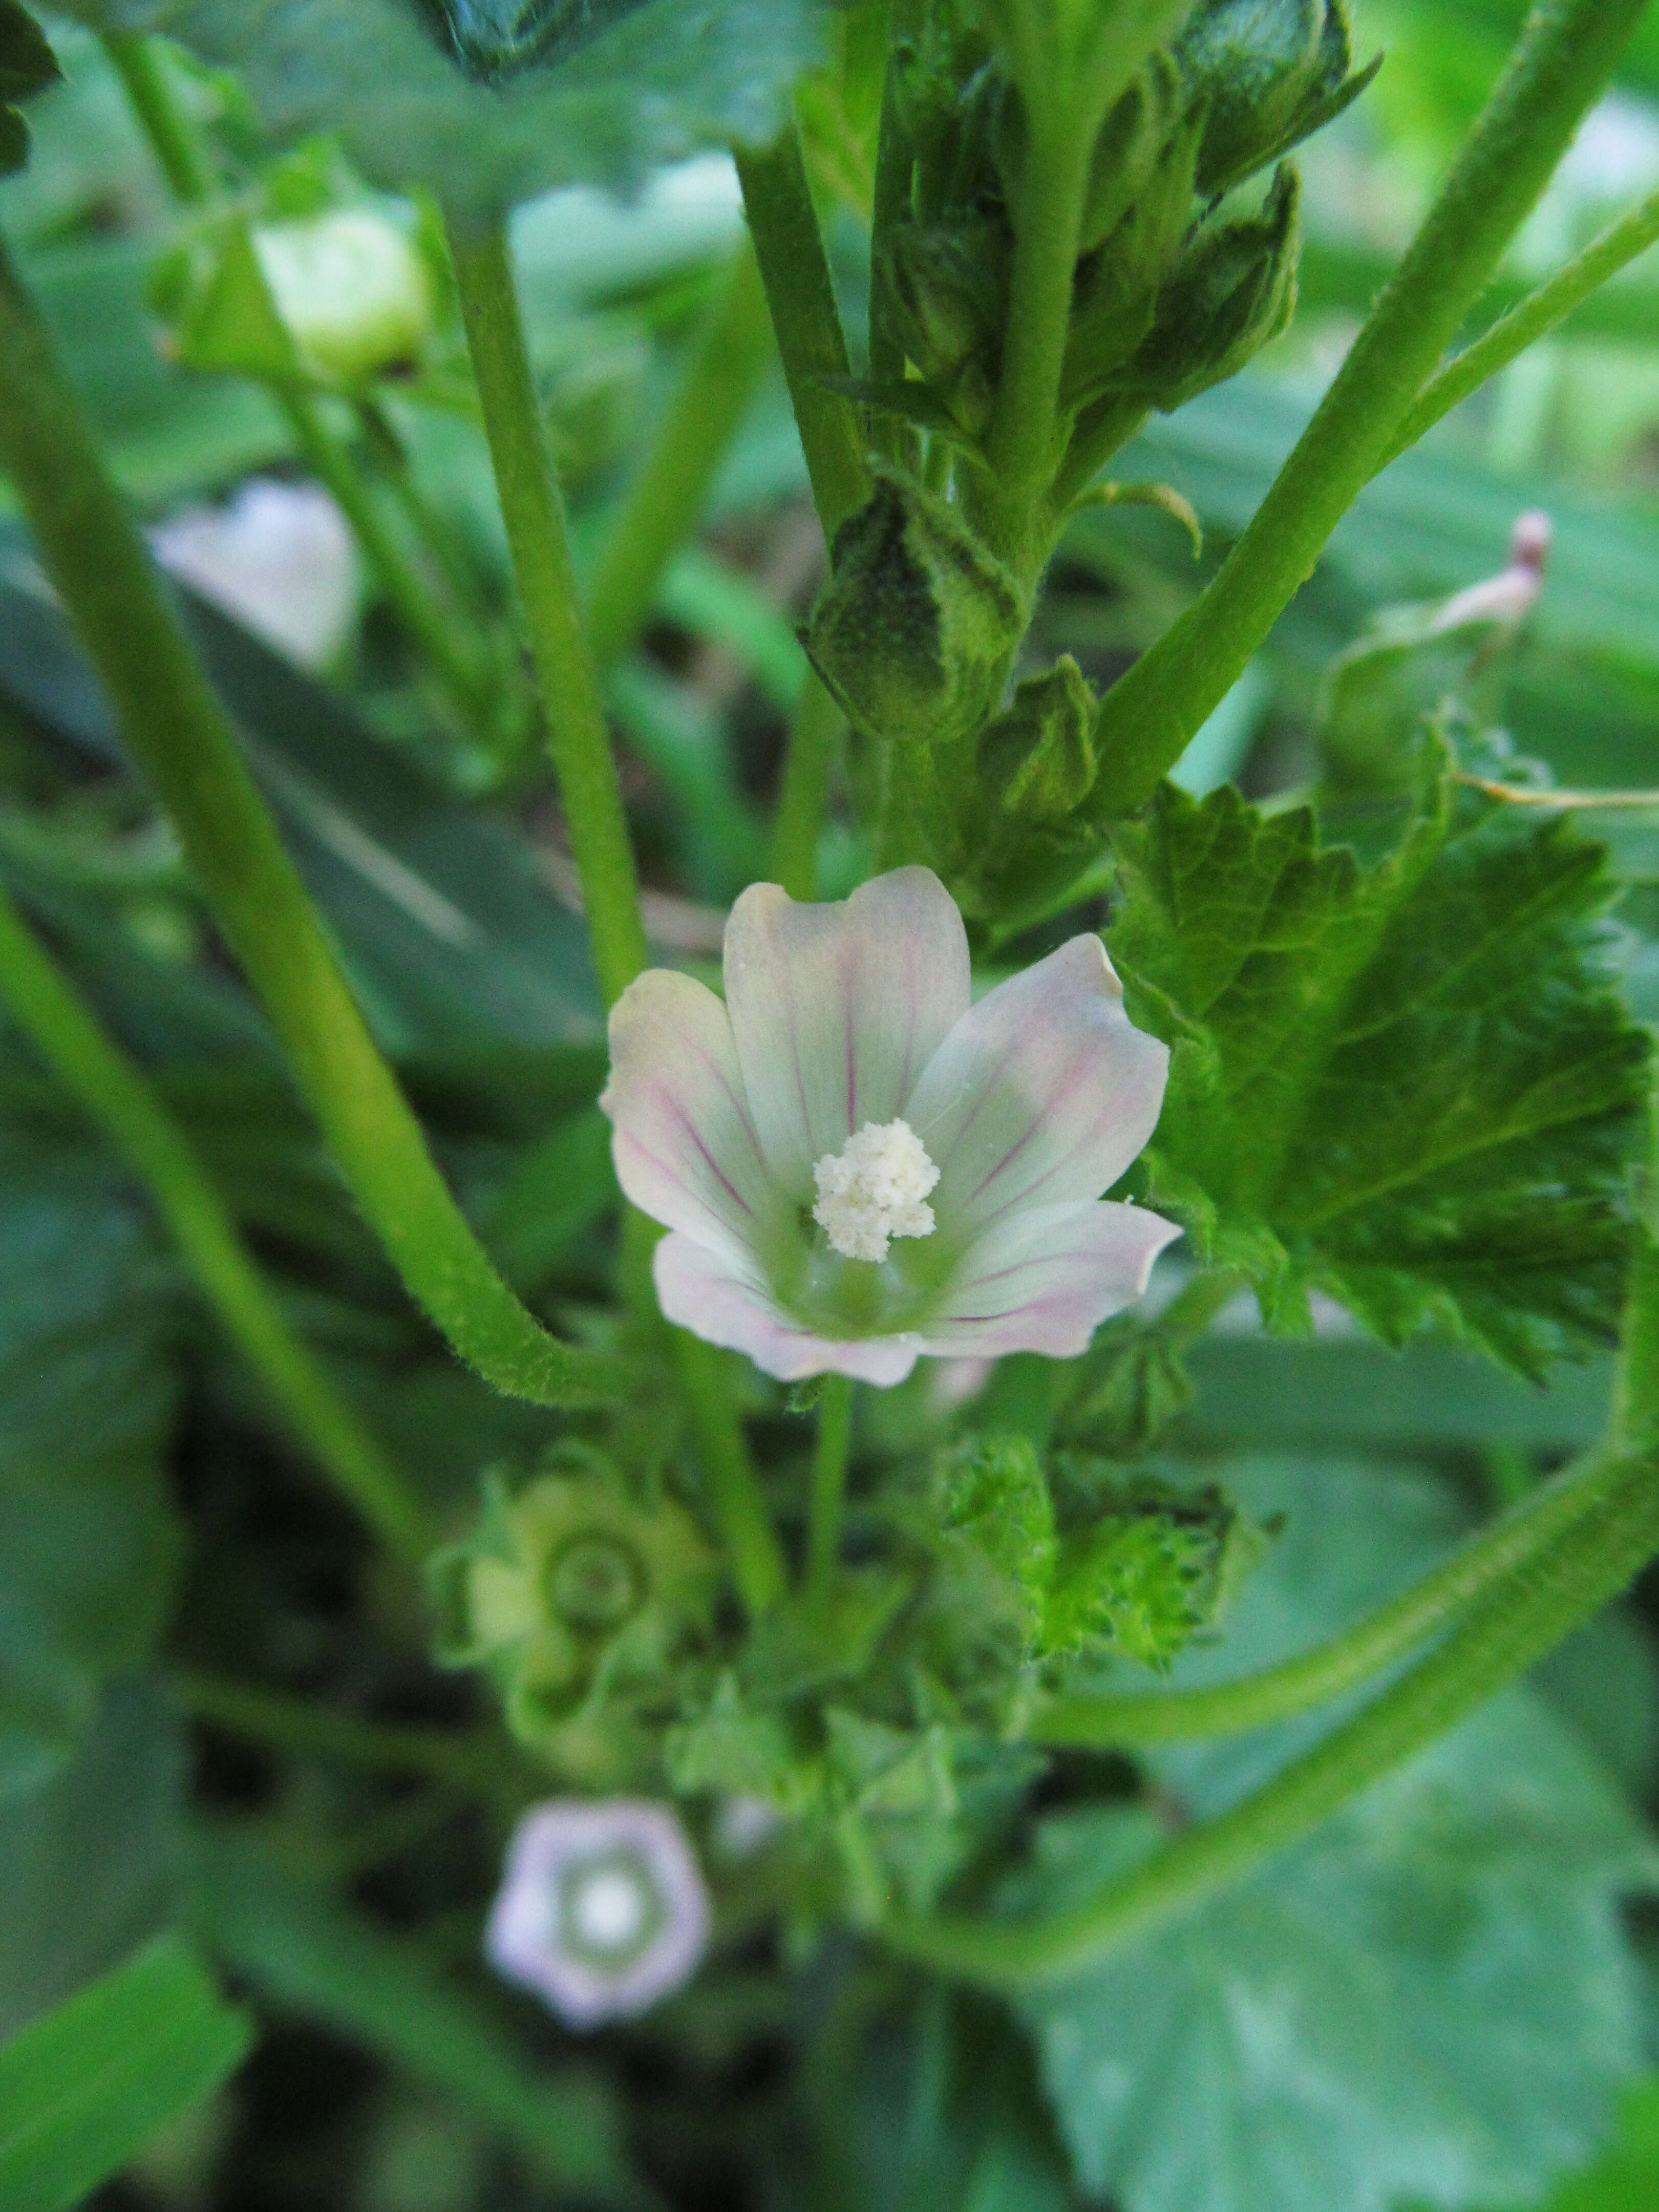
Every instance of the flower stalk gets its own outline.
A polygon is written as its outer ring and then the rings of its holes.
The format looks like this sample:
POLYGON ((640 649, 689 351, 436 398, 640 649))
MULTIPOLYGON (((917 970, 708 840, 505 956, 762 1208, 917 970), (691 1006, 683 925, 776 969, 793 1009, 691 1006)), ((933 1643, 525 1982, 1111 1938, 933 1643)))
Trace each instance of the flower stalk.
POLYGON ((806 1583, 809 1589, 821 1594, 829 1589, 837 1565, 852 1431, 854 1382, 849 1376, 826 1376, 818 1401, 817 1437, 811 1472, 806 1556, 806 1583))

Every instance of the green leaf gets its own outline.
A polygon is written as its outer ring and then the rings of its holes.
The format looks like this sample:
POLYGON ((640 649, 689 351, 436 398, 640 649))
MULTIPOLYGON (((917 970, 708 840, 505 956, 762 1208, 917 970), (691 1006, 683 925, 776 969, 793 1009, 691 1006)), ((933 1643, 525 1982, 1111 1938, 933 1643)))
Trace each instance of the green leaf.
POLYGON ((0 1130, 0 1800, 37 1786, 73 1749, 95 1714, 104 1682, 146 1657, 167 1618, 178 1540, 161 1454, 171 1425, 174 1384, 157 1260, 143 1220, 98 1160, 0 1130))
POLYGON ((1659 2197, 1659 2079, 1648 2081, 1629 2093, 1624 2101, 1619 2133, 1612 2142, 1585 2170, 1562 2181, 1535 2212, 1648 2212, 1659 2197))
POLYGON ((1602 914, 1613 890, 1602 852, 1560 818, 1545 820, 1446 784, 1431 792, 1397 851, 1367 872, 1346 848, 1324 847, 1308 809, 1267 816, 1224 787, 1198 804, 1166 785, 1146 818, 1117 833, 1124 902, 1109 939, 1134 1021, 1172 1044, 1170 1088, 1145 1169, 1146 1196, 1182 1219, 1204 1256, 1249 1273, 1271 1326, 1305 1330, 1310 1288, 1326 1290, 1390 1344, 1437 1323, 1528 1374, 1613 1334, 1630 1241, 1624 1179, 1647 1081, 1648 1042, 1625 1018, 1611 980, 1602 914))
POLYGON ((226 2004, 201 1963, 177 1936, 155 1938, 125 1965, 82 1990, 0 2048, 0 2212, 64 2212, 123 2166, 158 2131, 217 2087, 245 2057, 253 2038, 247 2015, 226 2004))
POLYGON ((173 1920, 178 1808, 183 1778, 183 1748, 173 1717, 153 1688, 139 1679, 113 1686, 75 1754, 44 1786, 0 1804, 0 2041, 110 1967, 173 1920))
POLYGON ((429 186, 462 221, 482 226, 513 204, 559 184, 591 181, 621 186, 637 181, 650 167, 736 137, 759 142, 775 132, 792 82, 818 57, 818 13, 810 0, 642 0, 597 10, 603 27, 589 34, 595 10, 568 5, 514 7, 492 0, 452 0, 446 18, 402 0, 282 0, 252 9, 241 0, 166 0, 135 9, 126 0, 71 0, 70 11, 96 27, 162 27, 208 61, 236 69, 269 131, 284 145, 319 130, 336 133, 362 175, 386 187, 429 186))
POLYGON ((1261 1540, 1217 1489, 1181 1492, 1145 1479, 1126 1485, 1109 1484, 1088 1524, 1068 1534, 1061 1546, 1042 1621, 1042 1648, 1054 1654, 1074 1654, 1106 1643, 1146 1666, 1163 1668, 1194 1635, 1215 1622, 1236 1585, 1258 1554, 1261 1540))
MULTIPOLYGON (((1653 1844, 1629 1803, 1574 1729, 1532 1690, 1511 1692, 1249 1881, 1160 1935, 1126 1947, 1099 1971, 1023 2002, 1084 2188, 1115 2197, 1127 2212, 1384 2211, 1414 2196, 1435 2206, 1520 2199, 1597 2141, 1612 2089, 1640 2065, 1640 2004, 1619 1912, 1622 1891, 1659 1876, 1653 1844)), ((1272 1663, 1337 1630, 1442 1557, 1465 1522, 1455 1495, 1416 1469, 1312 1459, 1225 1462, 1227 1487, 1255 1516, 1284 1516, 1284 1533, 1240 1594, 1224 1644, 1192 1647, 1174 1663, 1172 1680, 1195 1686, 1272 1663)), ((1164 1750, 1155 1762, 1164 1802, 1187 1817, 1210 1818, 1263 1781, 1331 1723, 1328 1712, 1222 1742, 1164 1750)), ((1094 1810, 1048 1823, 1022 1905, 1083 1895, 1154 1844, 1162 1823, 1140 1808, 1094 1810)))
POLYGON ((198 1837, 193 1853, 196 1912, 206 1940, 270 2002, 361 2043, 413 2077, 443 2092, 517 2148, 546 2181, 599 2204, 638 2203, 643 2193, 629 2172, 618 2143, 611 2101, 599 2079, 574 2068, 556 2068, 533 2060, 480 1996, 440 1978, 409 1945, 291 1879, 261 1846, 228 1834, 198 1837))

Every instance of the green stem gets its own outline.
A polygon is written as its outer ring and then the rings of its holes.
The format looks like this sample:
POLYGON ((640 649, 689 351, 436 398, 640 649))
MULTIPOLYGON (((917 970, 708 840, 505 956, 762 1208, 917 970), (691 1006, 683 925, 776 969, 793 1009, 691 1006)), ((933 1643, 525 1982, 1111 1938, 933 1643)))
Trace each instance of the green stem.
POLYGON ((137 33, 110 32, 100 41, 173 193, 182 205, 200 205, 210 198, 216 184, 204 142, 179 105, 170 76, 167 55, 159 40, 137 33))
POLYGON ((322 1365, 293 1333, 217 1194, 174 1119, 141 1073, 107 1036, 6 896, 0 890, 0 995, 67 1089, 110 1138, 152 1195, 186 1262, 229 1333, 336 1488, 397 1553, 417 1562, 429 1546, 424 1516, 398 1472, 342 1398, 322 1365))
POLYGON ((849 1377, 832 1374, 824 1378, 817 1408, 817 1425, 810 1498, 805 1576, 809 1589, 821 1595, 832 1582, 837 1564, 852 1430, 854 1385, 849 1377))
POLYGON ((449 240, 461 308, 572 850, 577 865, 596 966, 606 1005, 611 1005, 648 963, 634 860, 594 662, 582 625, 563 508, 530 366, 504 227, 499 224, 475 238, 452 226, 449 240))
MULTIPOLYGON (((910 216, 913 206, 914 151, 902 118, 897 59, 889 57, 878 123, 872 210, 869 324, 869 359, 872 380, 887 385, 902 382, 906 374, 906 355, 899 331, 895 295, 885 248, 895 229, 910 216)), ((920 447, 915 430, 898 419, 879 412, 872 418, 871 443, 890 460, 913 466, 920 447)), ((894 33, 915 31, 915 24, 899 22, 895 15, 894 33)))
POLYGON ((827 805, 843 719, 840 708, 815 674, 808 675, 791 722, 781 784, 773 829, 770 862, 775 880, 794 899, 809 901, 816 897, 818 840, 827 805))
POLYGON ((1387 455, 1393 439, 1510 240, 1539 197, 1581 115, 1606 85, 1644 0, 1536 0, 1514 55, 1462 149, 1413 243, 1255 516, 1206 592, 1112 689, 1103 703, 1095 738, 1102 768, 1088 804, 1095 820, 1109 820, 1143 805, 1197 729, 1224 696, 1316 563, 1331 531, 1387 455))
POLYGON ((1659 239, 1659 191, 1600 234, 1578 256, 1506 312, 1494 325, 1437 373, 1425 386, 1390 442, 1382 466, 1412 446, 1440 418, 1534 342, 1553 329, 1615 273, 1659 239))
POLYGON ((469 1796, 522 1795, 514 1760, 505 1746, 459 1731, 373 1722, 252 1683, 186 1673, 168 1677, 170 1693, 187 1714, 225 1732, 302 1756, 314 1755, 393 1772, 418 1774, 444 1788, 469 1796))
POLYGON ((715 1520, 720 1528, 739 1595, 751 1619, 768 1612, 784 1594, 787 1582, 787 1566, 748 1448, 732 1392, 725 1353, 678 1328, 672 1332, 675 1356, 715 1520))
POLYGON ((289 387, 276 394, 308 465, 340 507, 372 568, 406 626, 425 653, 454 703, 469 722, 477 719, 486 704, 483 671, 459 643, 460 623, 437 606, 425 583, 383 518, 372 491, 349 450, 328 426, 311 394, 289 387))
POLYGON ((1607 1462, 1592 1458, 1531 1492, 1492 1525, 1474 1534, 1431 1572, 1346 1631, 1304 1654, 1247 1677, 1206 1687, 1125 1695, 1061 1695, 1039 1708, 1029 1730, 1034 1740, 1054 1746, 1109 1747, 1209 1737, 1280 1721, 1340 1696, 1379 1675, 1509 1578, 1524 1571, 1599 1502, 1607 1486, 1607 1462))
POLYGON ((711 483, 751 400, 773 348, 765 291, 752 249, 746 241, 738 251, 696 342, 652 447, 627 490, 599 554, 587 602, 588 633, 595 661, 602 672, 619 659, 647 619, 668 561, 698 522, 711 483))
POLYGON ((994 1987, 1010 1988, 1084 1971, 1125 1942, 1196 1907, 1310 1831, 1522 1674, 1622 1590, 1659 1548, 1659 1474, 1651 1458, 1605 1461, 1603 1492, 1555 1548, 1495 1590, 1440 1647, 1364 1710, 1229 1812, 1178 1836, 1139 1866, 1075 1908, 1024 1923, 939 1918, 890 1922, 883 1932, 890 1946, 942 1972, 994 1987))
POLYGON ((996 402, 986 441, 993 483, 979 480, 983 526, 995 550, 1028 580, 1035 576, 1049 549, 1046 500, 1059 459, 1056 414, 1069 325, 1079 234, 1099 116, 1093 106, 1064 100, 1057 85, 1051 96, 1030 120, 996 402))
POLYGON ((828 263, 807 180, 798 129, 793 118, 775 141, 764 149, 733 149, 748 222, 765 290, 816 504, 827 538, 866 499, 869 489, 864 428, 860 408, 823 380, 849 375, 849 360, 828 263))
POLYGON ((225 935, 261 1000, 358 1204, 413 1294, 459 1352, 495 1387, 543 1404, 568 1404, 615 1395, 621 1379, 615 1364, 573 1349, 545 1333, 502 1282, 449 1194, 416 1121, 369 1034, 307 894, 249 776, 223 712, 210 690, 131 518, 107 475, 82 406, 8 258, 0 252, 0 453, 29 519, 44 566, 97 668, 131 750, 171 817, 225 935))

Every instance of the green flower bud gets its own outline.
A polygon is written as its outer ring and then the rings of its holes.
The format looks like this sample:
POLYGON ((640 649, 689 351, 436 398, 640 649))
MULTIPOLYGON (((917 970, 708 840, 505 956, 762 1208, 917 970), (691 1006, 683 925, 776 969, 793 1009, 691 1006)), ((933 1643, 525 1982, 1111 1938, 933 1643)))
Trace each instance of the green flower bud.
POLYGON ((444 1664, 487 1666, 504 1691, 509 1723, 522 1739, 551 1749, 602 1669, 607 1686, 649 1678, 661 1670, 682 1631, 706 1617, 710 1596, 710 1559, 690 1518, 665 1500, 649 1511, 635 1503, 608 1471, 546 1475, 512 1498, 497 1478, 487 1481, 481 1519, 471 1537, 434 1556, 428 1576, 440 1626, 438 1656, 444 1664))
POLYGON ((988 222, 975 220, 953 228, 903 223, 895 229, 883 248, 886 272, 907 356, 929 382, 948 388, 970 362, 982 367, 993 386, 1000 362, 1010 246, 1004 232, 988 222))
MULTIPOLYGON (((1167 53, 1155 54, 1112 106, 1097 137, 1080 234, 1080 252, 1091 251, 1115 231, 1131 209, 1150 191, 1164 196, 1158 173, 1166 165, 1170 141, 1187 136, 1182 119, 1182 86, 1179 70, 1167 53)), ((1180 219, 1184 225, 1187 211, 1183 199, 1180 219)), ((1188 197, 1191 190, 1191 167, 1187 169, 1188 197)))
POLYGON ((340 210, 310 220, 258 225, 252 233, 254 249, 270 295, 304 363, 323 375, 352 383, 417 357, 433 326, 434 309, 428 269, 413 241, 387 219, 368 210, 340 210))
POLYGON ((1350 76, 1352 51, 1347 0, 1207 0, 1188 17, 1174 49, 1193 100, 1208 108, 1197 173, 1199 188, 1206 197, 1216 197, 1279 156, 1341 111, 1367 84, 1377 64, 1350 76))
POLYGON ((1158 294, 1152 326, 1118 381, 1127 391, 1145 393, 1161 410, 1170 411, 1210 386, 1233 375, 1269 340, 1286 328, 1294 309, 1299 240, 1299 184, 1293 167, 1280 167, 1267 199, 1255 216, 1206 226, 1182 255, 1158 294))
POLYGON ((1002 813, 1040 823, 1060 820, 1073 812, 1088 792, 1097 771, 1092 737, 1098 702, 1074 659, 1067 654, 1045 675, 1020 683, 1009 708, 984 726, 977 745, 979 781, 988 797, 1002 813))
POLYGON ((974 538, 957 509, 897 471, 877 465, 873 495, 835 533, 830 572, 805 634, 806 648, 819 674, 862 735, 908 745, 944 746, 971 736, 995 704, 1030 615, 1026 599, 1012 574, 974 538))

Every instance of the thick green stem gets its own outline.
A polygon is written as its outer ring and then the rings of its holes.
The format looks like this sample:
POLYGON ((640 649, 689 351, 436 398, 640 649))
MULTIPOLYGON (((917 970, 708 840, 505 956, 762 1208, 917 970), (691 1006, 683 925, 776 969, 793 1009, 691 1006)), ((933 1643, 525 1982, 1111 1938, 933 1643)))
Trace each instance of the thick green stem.
POLYGON ((1643 0, 1537 0, 1510 64, 1466 140, 1420 231, 1257 514, 1207 590, 1106 695, 1095 735, 1102 767, 1088 805, 1102 822, 1139 808, 1234 682, 1315 564, 1333 528, 1383 460, 1399 428, 1510 240, 1537 199, 1580 117, 1601 90, 1643 7, 1643 0))
POLYGON ((769 148, 733 149, 750 229, 787 378, 814 499, 827 538, 868 495, 865 431, 859 407, 823 380, 849 375, 849 361, 830 269, 809 188, 797 127, 793 119, 769 148))
POLYGON ((678 1328, 672 1333, 675 1356, 714 1517, 721 1533, 738 1593, 751 1619, 770 1609, 784 1594, 787 1583, 787 1567, 751 1458, 730 1385, 726 1353, 678 1328))
POLYGON ((1659 194, 1656 193, 1599 234, 1578 256, 1506 312, 1494 325, 1437 373, 1425 387, 1391 441, 1382 466, 1408 448, 1448 411, 1561 321, 1608 279, 1659 239, 1659 194))
POLYGON ((1507 1579, 1527 1568, 1600 1501, 1607 1483, 1607 1462, 1594 1458, 1534 1490, 1490 1527, 1474 1534, 1437 1569, 1339 1635, 1289 1661, 1247 1677, 1205 1687, 1124 1695, 1061 1695, 1038 1709, 1030 1727, 1032 1739, 1049 1745, 1103 1747, 1213 1736, 1277 1722, 1339 1697, 1383 1673, 1507 1579))
POLYGON ((809 674, 793 717, 772 836, 771 866, 775 880, 794 899, 809 901, 816 897, 817 845, 828 801, 843 718, 840 709, 815 674, 809 674))
POLYGON ((129 514, 108 477, 83 410, 10 263, 0 253, 0 452, 32 526, 44 565, 96 665, 132 752, 170 816, 225 934, 265 1008, 358 1203, 412 1292, 463 1358, 500 1389, 553 1406, 615 1395, 621 1381, 614 1364, 572 1349, 544 1331, 498 1276, 442 1182, 419 1127, 372 1040, 301 879, 281 842, 129 514))
POLYGON ((452 701, 470 722, 484 709, 487 689, 482 667, 462 648, 460 623, 441 609, 379 509, 372 490, 349 452, 325 422, 313 397, 293 387, 276 394, 309 467, 334 498, 398 615, 432 664, 452 701))
POLYGON ((530 367, 504 227, 498 225, 476 238, 452 228, 449 246, 532 660, 536 671, 571 848, 577 865, 596 966, 607 1006, 648 963, 634 860, 594 662, 583 628, 560 494, 530 367))
POLYGON ((817 1409, 817 1427, 810 1494, 805 1577, 809 1589, 820 1594, 828 1589, 837 1565, 852 1431, 854 1384, 849 1377, 830 1375, 823 1382, 817 1409))
POLYGON ((587 628, 594 659, 603 672, 621 657, 647 620, 668 562, 697 523, 712 483, 772 354, 772 334, 765 293, 752 249, 746 240, 737 254, 696 343, 651 449, 625 494, 601 550, 587 600, 587 628))
POLYGON ((423 1513, 398 1470, 337 1392, 324 1368, 294 1334, 186 1138, 140 1072, 107 1036, 3 892, 0 890, 0 996, 70 1092, 112 1139, 154 1199, 188 1266, 229 1333, 333 1486, 395 1551, 412 1560, 422 1559, 430 1541, 423 1513))
POLYGON ((1013 1987, 1083 1972, 1119 1946, 1178 1915, 1190 1911, 1311 1830, 1519 1676, 1619 1593, 1659 1548, 1659 1468, 1648 1458, 1604 1461, 1602 1493, 1559 1544, 1495 1590, 1438 1649, 1351 1720, 1226 1814, 1178 1836, 1145 1863, 1079 1906, 1042 1919, 1021 1923, 941 1918, 889 1923, 883 1932, 891 1947, 947 1973, 994 1987, 1013 1987))
POLYGON ((200 137, 180 106, 169 76, 167 53, 157 40, 139 33, 111 32, 100 40, 176 198, 184 205, 200 205, 212 195, 216 183, 210 161, 200 137))

